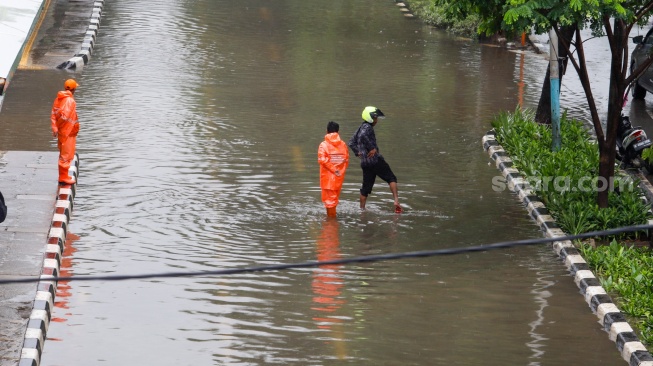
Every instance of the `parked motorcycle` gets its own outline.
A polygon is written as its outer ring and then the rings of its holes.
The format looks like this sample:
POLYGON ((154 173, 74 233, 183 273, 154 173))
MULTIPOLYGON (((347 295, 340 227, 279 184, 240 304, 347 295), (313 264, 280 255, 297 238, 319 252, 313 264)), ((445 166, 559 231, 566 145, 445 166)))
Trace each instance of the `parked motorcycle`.
POLYGON ((625 168, 632 167, 637 168, 648 167, 648 165, 642 158, 642 151, 653 144, 644 131, 641 127, 633 127, 628 116, 622 115, 620 123, 618 127, 617 142, 617 159, 621 161, 625 168))

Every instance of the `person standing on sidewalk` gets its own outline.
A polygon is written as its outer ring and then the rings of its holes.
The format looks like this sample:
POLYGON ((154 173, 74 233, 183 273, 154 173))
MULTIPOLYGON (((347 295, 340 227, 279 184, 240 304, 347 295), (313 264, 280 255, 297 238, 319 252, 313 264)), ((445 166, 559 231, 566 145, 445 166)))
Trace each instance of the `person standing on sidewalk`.
POLYGON ((51 125, 53 136, 58 139, 59 158, 58 163, 59 176, 58 180, 60 184, 76 184, 75 179, 69 175, 69 169, 75 155, 76 145, 76 139, 79 129, 78 117, 76 109, 76 102, 73 96, 79 84, 73 79, 67 79, 64 84, 64 90, 58 92, 53 104, 51 114, 51 125))
POLYGON ((349 162, 349 152, 346 144, 341 139, 339 135, 339 124, 331 120, 327 125, 327 133, 323 142, 320 143, 318 150, 318 162, 320 166, 320 184, 322 193, 321 197, 327 212, 327 216, 332 217, 336 217, 336 208, 339 202, 339 198, 349 162))
POLYGON ((352 150, 361 160, 361 166, 363 173, 363 182, 360 191, 360 208, 364 210, 368 196, 372 191, 377 176, 387 182, 394 199, 394 207, 396 213, 401 213, 403 210, 400 205, 398 197, 397 179, 390 167, 379 151, 373 127, 377 124, 378 120, 385 118, 383 112, 377 108, 372 106, 367 106, 362 113, 363 122, 356 132, 349 141, 348 145, 352 150))

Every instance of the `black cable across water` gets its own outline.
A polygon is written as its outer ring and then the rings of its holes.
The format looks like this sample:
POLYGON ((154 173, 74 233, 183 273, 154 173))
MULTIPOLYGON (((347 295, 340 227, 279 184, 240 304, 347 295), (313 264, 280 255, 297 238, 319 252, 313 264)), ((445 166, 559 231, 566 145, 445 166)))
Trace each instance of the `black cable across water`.
POLYGON ((0 280, 0 285, 46 281, 118 281, 136 279, 192 277, 227 275, 235 274, 285 270, 289 269, 317 267, 324 265, 341 265, 355 263, 374 262, 410 258, 415 258, 462 254, 472 252, 479 252, 523 246, 536 245, 560 241, 569 241, 587 238, 611 236, 628 232, 644 231, 653 229, 653 225, 637 225, 606 230, 589 232, 581 234, 549 238, 526 239, 513 241, 508 241, 475 246, 433 250, 393 253, 330 260, 295 263, 278 264, 250 267, 227 269, 211 271, 153 273, 146 274, 95 276, 57 276, 30 278, 21 278, 0 280))

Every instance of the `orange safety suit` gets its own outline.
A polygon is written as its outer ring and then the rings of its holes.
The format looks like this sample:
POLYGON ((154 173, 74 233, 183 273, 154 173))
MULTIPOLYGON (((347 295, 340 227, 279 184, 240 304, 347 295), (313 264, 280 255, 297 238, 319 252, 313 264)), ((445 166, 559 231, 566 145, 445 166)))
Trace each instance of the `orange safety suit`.
POLYGON ((53 133, 58 137, 59 159, 58 163, 59 173, 59 182, 73 183, 74 179, 69 176, 69 170, 72 160, 74 159, 76 146, 76 139, 79 129, 78 118, 76 108, 76 102, 71 91, 67 90, 63 90, 58 92, 57 96, 53 104, 51 114, 51 126, 53 133))
POLYGON ((326 208, 334 208, 338 205, 339 197, 345 177, 345 172, 349 163, 349 153, 347 144, 341 140, 338 132, 333 132, 325 135, 325 140, 320 143, 318 150, 318 161, 320 165, 320 184, 322 192, 321 198, 326 208), (338 171, 339 175, 334 174, 338 171))

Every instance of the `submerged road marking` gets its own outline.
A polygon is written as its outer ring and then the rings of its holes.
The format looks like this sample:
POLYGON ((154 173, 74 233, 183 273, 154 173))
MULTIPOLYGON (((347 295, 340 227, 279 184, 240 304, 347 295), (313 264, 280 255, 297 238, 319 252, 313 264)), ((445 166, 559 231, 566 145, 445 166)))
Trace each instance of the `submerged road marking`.
MULTIPOLYGON (((50 4, 51 0, 47 0, 44 2, 44 6, 39 17, 39 19, 32 31, 29 39, 25 44, 18 67, 19 68, 27 68, 27 64, 29 59, 29 54, 37 34, 46 15, 50 4)), ((29 67, 33 69, 37 69, 41 67, 29 67)))

